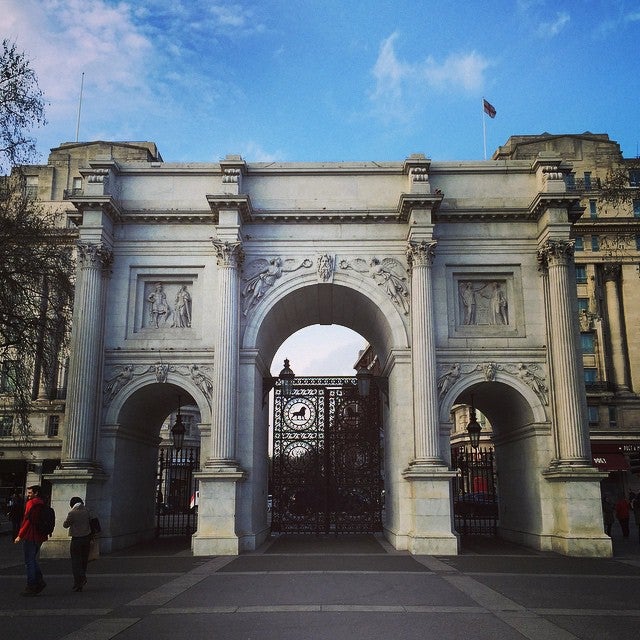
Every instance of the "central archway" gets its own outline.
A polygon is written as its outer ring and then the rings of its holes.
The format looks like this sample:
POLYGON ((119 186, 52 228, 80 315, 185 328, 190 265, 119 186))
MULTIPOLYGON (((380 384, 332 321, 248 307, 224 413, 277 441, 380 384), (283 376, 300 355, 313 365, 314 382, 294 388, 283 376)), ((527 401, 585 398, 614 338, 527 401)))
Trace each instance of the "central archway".
POLYGON ((239 414, 237 448, 238 461, 243 468, 252 468, 251 476, 238 486, 239 495, 237 521, 240 549, 253 549, 269 535, 266 513, 268 486, 268 436, 270 415, 263 391, 263 382, 270 379, 269 368, 276 352, 284 340, 300 329, 313 324, 344 326, 358 333, 371 345, 381 364, 383 375, 389 380, 389 403, 384 405, 382 423, 384 431, 393 430, 399 435, 393 440, 407 451, 385 450, 385 487, 387 491, 387 514, 392 516, 401 512, 393 503, 399 501, 400 491, 393 491, 402 481, 402 470, 411 458, 413 450, 413 430, 411 391, 405 380, 411 380, 409 347, 406 320, 402 313, 381 290, 363 279, 355 289, 353 278, 347 285, 337 273, 332 284, 318 284, 315 278, 300 278, 271 292, 251 316, 244 329, 241 349, 239 414))

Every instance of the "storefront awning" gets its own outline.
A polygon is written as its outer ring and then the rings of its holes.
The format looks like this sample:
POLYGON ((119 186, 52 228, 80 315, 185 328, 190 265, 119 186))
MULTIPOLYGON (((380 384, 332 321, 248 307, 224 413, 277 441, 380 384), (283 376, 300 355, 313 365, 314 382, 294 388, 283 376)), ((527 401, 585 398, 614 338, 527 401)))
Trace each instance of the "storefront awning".
POLYGON ((625 471, 630 469, 629 462, 623 454, 619 453, 599 453, 593 455, 592 458, 593 465, 601 471, 625 471))

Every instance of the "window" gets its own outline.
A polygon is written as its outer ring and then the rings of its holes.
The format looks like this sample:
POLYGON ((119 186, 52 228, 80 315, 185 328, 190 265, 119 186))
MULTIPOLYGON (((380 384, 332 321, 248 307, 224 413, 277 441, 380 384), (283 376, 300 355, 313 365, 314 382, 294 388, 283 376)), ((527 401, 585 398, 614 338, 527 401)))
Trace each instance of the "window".
POLYGON ((594 198, 589 200, 589 205, 590 217, 592 218, 596 218, 597 216, 597 202, 594 198))
POLYGON ((637 235, 635 238, 636 246, 636 250, 640 251, 640 235, 637 235))
POLYGON ((591 190, 592 185, 591 184, 591 172, 584 172, 584 186, 585 190, 591 190))
POLYGON ((565 179, 566 189, 569 191, 574 191, 576 187, 575 178, 575 173, 570 173, 565 175, 565 179))
POLYGON ((26 191, 26 197, 29 199, 36 199, 38 194, 38 176, 26 176, 26 186, 25 184, 26 191))
POLYGON ((581 341, 582 354, 595 354, 595 335, 592 333, 580 333, 581 341))
POLYGON ((640 218, 640 199, 633 199, 633 216, 637 218, 640 218))
POLYGON ((58 436, 59 432, 59 427, 60 417, 57 415, 52 415, 48 417, 47 428, 47 435, 50 437, 54 437, 58 436))
POLYGON ((632 187, 640 187, 640 169, 633 169, 629 171, 629 185, 632 187))
POLYGON ((589 299, 587 298, 578 298, 578 308, 579 312, 588 312, 589 308, 589 299))
POLYGON ((608 410, 609 416, 609 427, 614 428, 618 427, 617 426, 617 408, 614 406, 609 406, 608 410))
POLYGON ((578 235, 575 239, 575 243, 574 245, 575 251, 584 251, 584 244, 583 237, 578 235))
POLYGON ((12 435, 13 429, 13 416, 7 415, 0 415, 0 437, 8 437, 12 435))
POLYGON ((591 251, 596 252, 600 250, 599 240, 599 236, 591 236, 591 251))
POLYGON ((595 384, 597 381, 597 369, 585 367, 584 370, 584 380, 587 385, 591 384, 595 384))
POLYGON ((599 424, 599 412, 597 406, 588 406, 588 419, 589 425, 595 425, 599 424))
POLYGON ((582 284, 588 283, 587 282, 586 265, 576 265, 575 270, 577 283, 582 284))

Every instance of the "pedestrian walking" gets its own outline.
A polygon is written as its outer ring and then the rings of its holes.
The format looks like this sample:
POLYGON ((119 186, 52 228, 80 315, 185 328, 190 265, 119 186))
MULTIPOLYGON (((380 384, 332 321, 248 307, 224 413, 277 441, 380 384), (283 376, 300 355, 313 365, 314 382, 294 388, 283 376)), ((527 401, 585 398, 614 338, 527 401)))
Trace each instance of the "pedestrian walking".
POLYGON ((21 594, 25 596, 34 596, 40 593, 46 586, 38 561, 38 554, 42 543, 47 540, 48 535, 41 533, 36 526, 42 510, 46 506, 41 496, 41 488, 38 484, 27 488, 27 500, 21 525, 17 535, 14 540, 15 544, 23 542, 24 557, 27 579, 27 586, 21 594))
POLYGON ((634 514, 634 518, 638 528, 639 540, 640 543, 640 493, 636 494, 631 505, 634 514))
POLYGON ((12 524, 12 538, 15 539, 18 535, 19 530, 21 525, 24 513, 24 500, 21 491, 16 489, 7 502, 7 516, 10 520, 12 524))
POLYGON ((92 535, 90 523, 90 513, 85 506, 83 500, 79 497, 75 496, 70 499, 70 510, 62 526, 68 529, 68 532, 71 537, 70 548, 70 553, 72 569, 74 580, 73 591, 81 592, 83 587, 87 582, 86 573, 92 535))
POLYGON ((618 520, 622 529, 623 537, 628 538, 629 536, 629 528, 630 506, 628 501, 623 494, 617 502, 615 506, 615 513, 618 520))
POLYGON ((614 515, 614 506, 610 497, 607 494, 602 500, 603 519, 605 532, 610 538, 611 536, 612 526, 615 520, 614 515))

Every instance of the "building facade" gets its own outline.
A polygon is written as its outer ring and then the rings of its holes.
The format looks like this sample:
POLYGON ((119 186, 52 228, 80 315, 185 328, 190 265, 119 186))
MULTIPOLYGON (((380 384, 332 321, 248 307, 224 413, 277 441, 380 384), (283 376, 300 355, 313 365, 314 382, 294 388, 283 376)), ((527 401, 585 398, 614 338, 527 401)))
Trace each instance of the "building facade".
MULTIPOLYGON (((472 400, 491 424, 500 480, 500 535, 516 542, 573 555, 611 555, 611 545, 601 526, 600 481, 609 474, 592 463, 588 428, 594 405, 600 417, 616 404, 616 425, 597 423, 608 440, 631 442, 638 431, 635 386, 639 354, 631 352, 631 320, 623 321, 639 303, 633 285, 624 285, 637 265, 637 248, 625 260, 614 293, 602 269, 594 268, 593 293, 588 295, 589 331, 580 326, 575 283, 583 262, 575 238, 587 235, 582 204, 591 193, 577 188, 583 167, 576 146, 618 149, 605 135, 514 137, 487 162, 438 163, 416 153, 402 162, 342 163, 247 163, 237 155, 216 163, 165 163, 152 143, 69 143, 53 150, 46 166, 28 168, 29 184, 47 206, 62 208, 77 236, 78 264, 71 347, 64 392, 35 406, 59 416, 56 436, 43 433, 44 422, 36 422, 32 441, 18 447, 5 435, 1 465, 10 460, 53 460, 47 469, 32 467, 29 483, 39 474, 51 485, 53 506, 63 512, 71 495, 83 495, 101 515, 104 550, 124 547, 154 535, 157 460, 162 425, 181 402, 198 408, 201 445, 198 521, 192 544, 195 554, 232 554, 256 548, 269 534, 267 515, 269 414, 262 395, 275 351, 289 335, 310 324, 341 324, 358 332, 371 344, 388 397, 383 409, 385 536, 395 547, 416 553, 455 554, 458 548, 451 503, 450 436, 454 430, 451 409, 472 400), (585 389, 582 361, 595 354, 579 352, 593 332, 595 349, 612 345, 597 361, 597 382, 614 386, 585 389), (618 325, 605 321, 617 301, 618 325), (627 332, 627 345, 611 339, 627 332)), ((64 532, 56 531, 48 553, 67 552, 64 532)))

